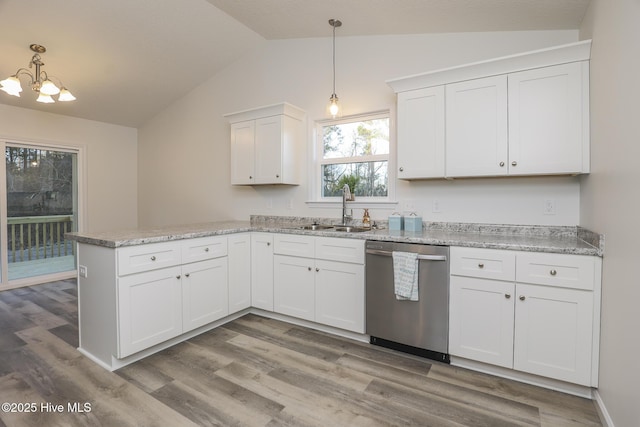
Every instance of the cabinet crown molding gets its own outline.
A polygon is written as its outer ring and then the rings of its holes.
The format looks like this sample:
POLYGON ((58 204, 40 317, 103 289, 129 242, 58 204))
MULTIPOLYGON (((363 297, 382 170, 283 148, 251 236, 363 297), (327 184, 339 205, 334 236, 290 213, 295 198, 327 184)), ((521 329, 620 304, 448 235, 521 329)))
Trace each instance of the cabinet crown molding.
POLYGON ((298 120, 303 120, 307 113, 302 109, 296 106, 286 102, 281 102, 283 103, 274 104, 240 111, 232 113, 224 114, 223 117, 227 118, 230 123, 234 123, 279 115, 283 115, 291 117, 298 120))
POLYGON ((479 78, 521 71, 572 62, 585 61, 590 59, 591 39, 578 42, 546 48, 507 56, 456 66, 412 75, 388 80, 386 82, 396 93, 479 78))

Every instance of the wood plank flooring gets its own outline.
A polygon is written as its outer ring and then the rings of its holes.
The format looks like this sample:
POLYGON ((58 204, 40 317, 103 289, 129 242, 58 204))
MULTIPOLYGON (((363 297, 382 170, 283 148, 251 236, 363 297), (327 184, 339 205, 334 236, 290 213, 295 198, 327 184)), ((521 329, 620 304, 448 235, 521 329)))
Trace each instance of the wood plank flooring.
POLYGON ((30 413, 0 412, 0 426, 370 426, 538 426, 547 427, 602 426, 592 401, 438 363, 254 315, 248 315, 112 373, 101 368, 78 352, 76 284, 73 279, 33 287, 0 292, 0 402, 36 403, 38 411, 30 413), (68 403, 91 404, 90 412, 69 412, 68 403), (47 412, 40 406, 44 403, 64 406, 62 413, 47 412))

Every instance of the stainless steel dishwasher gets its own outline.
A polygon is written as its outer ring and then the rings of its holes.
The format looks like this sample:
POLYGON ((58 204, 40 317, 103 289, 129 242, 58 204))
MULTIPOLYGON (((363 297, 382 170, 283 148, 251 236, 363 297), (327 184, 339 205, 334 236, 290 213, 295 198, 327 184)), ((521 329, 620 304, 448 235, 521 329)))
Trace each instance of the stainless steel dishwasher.
POLYGON ((449 363, 448 346, 449 266, 449 247, 429 245, 371 241, 366 241, 366 331, 370 336, 370 343, 449 363), (398 300, 395 295, 392 253, 395 251, 417 253, 419 262, 418 267, 418 301, 398 300))

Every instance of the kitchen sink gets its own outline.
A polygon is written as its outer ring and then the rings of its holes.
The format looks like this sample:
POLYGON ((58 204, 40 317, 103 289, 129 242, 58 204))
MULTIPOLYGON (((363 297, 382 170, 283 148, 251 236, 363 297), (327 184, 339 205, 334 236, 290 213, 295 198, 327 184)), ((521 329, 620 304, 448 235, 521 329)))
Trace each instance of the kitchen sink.
POLYGON ((369 231, 371 229, 367 228, 352 226, 334 226, 334 230, 336 231, 349 233, 353 233, 369 231))
POLYGON ((310 224, 312 225, 307 225, 300 227, 300 229, 305 230, 309 230, 316 231, 333 229, 335 227, 330 225, 310 224))

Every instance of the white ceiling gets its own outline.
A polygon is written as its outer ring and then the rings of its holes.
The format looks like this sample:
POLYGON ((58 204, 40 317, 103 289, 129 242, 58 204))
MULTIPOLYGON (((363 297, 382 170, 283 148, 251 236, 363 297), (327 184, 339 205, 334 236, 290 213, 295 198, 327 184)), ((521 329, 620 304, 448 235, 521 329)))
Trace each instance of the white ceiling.
POLYGON ((250 50, 271 39, 315 37, 329 37, 332 33, 327 19, 338 17, 343 23, 336 36, 475 31, 578 29, 590 0, 185 0, 0 0, 0 79, 15 73, 18 68, 27 66, 32 54, 29 43, 43 44, 48 50, 43 56, 44 70, 61 80, 79 99, 70 103, 40 104, 25 86, 21 98, 11 97, 0 91, 0 103, 122 125, 137 127, 192 89, 250 50))

